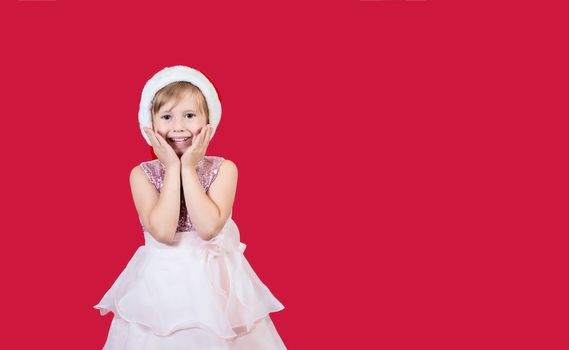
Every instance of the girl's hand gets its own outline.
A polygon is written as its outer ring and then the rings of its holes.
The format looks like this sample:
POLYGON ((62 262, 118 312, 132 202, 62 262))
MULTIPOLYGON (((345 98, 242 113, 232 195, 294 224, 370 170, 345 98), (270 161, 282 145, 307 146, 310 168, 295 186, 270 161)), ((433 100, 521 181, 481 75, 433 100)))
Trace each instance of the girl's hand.
POLYGON ((192 143, 186 150, 181 157, 181 167, 190 167, 191 169, 195 169, 197 165, 203 158, 212 136, 213 132, 213 128, 208 124, 200 130, 199 134, 193 138, 192 143))
POLYGON ((150 128, 144 128, 151 142, 154 152, 160 161, 165 167, 169 167, 174 166, 180 164, 180 160, 173 148, 167 142, 159 133, 155 132, 150 128))

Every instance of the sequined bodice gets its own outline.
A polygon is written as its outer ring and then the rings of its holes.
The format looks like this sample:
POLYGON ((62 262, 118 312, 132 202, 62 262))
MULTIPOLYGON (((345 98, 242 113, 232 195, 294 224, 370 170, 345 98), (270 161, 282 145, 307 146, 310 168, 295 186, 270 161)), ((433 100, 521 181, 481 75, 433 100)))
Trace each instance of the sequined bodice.
MULTIPOLYGON (((208 191, 209 187, 213 182, 216 176, 220 166, 224 158, 215 156, 205 156, 197 165, 196 169, 200 183, 204 192, 208 191)), ((158 192, 160 192, 162 187, 165 173, 165 169, 161 162, 158 159, 141 163, 140 165, 144 170, 150 181, 154 185, 158 192)), ((180 206, 180 214, 177 228, 177 232, 181 232, 193 230, 193 226, 188 214, 183 193, 180 193, 181 197, 180 206)), ((147 231, 142 223, 142 219, 138 218, 144 231, 147 231)))

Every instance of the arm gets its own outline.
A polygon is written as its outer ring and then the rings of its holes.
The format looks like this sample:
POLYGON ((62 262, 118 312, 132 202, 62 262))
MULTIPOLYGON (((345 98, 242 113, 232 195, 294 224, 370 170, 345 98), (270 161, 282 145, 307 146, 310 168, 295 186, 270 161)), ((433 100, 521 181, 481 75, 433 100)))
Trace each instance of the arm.
POLYGON ((174 239, 179 220, 180 208, 180 165, 165 168, 165 174, 159 198, 156 205, 152 211, 150 217, 150 227, 161 240, 163 243, 171 243, 174 239))
POLYGON ((141 166, 137 166, 131 171, 130 180, 132 193, 136 208, 143 224, 156 240, 163 243, 170 243, 174 237, 179 219, 180 199, 180 165, 166 168, 163 185, 160 194, 148 179, 141 166))
POLYGON ((221 164, 215 179, 208 189, 208 192, 204 192, 201 186, 196 169, 189 167, 182 167, 182 186, 188 213, 191 219, 192 223, 202 239, 209 240, 213 238, 220 232, 228 218, 232 208, 236 192, 237 176, 237 167, 232 161, 225 159, 221 164))

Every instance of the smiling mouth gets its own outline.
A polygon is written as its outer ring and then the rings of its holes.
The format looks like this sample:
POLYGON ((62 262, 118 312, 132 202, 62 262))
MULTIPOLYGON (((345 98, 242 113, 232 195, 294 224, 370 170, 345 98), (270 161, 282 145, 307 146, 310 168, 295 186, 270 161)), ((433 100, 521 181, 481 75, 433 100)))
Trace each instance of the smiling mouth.
POLYGON ((189 137, 185 137, 187 138, 169 138, 168 140, 172 143, 176 145, 182 145, 189 144, 191 138, 189 137))

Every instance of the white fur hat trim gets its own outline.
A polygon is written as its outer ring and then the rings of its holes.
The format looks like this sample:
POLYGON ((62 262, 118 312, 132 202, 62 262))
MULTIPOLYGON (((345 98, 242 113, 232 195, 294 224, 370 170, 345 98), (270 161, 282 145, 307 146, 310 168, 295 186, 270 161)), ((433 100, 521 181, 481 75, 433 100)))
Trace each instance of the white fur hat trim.
POLYGON ((151 111, 153 98, 157 92, 168 84, 179 81, 187 81, 197 86, 205 97, 209 112, 209 121, 213 129, 212 138, 221 119, 221 104, 216 90, 212 83, 198 70, 185 66, 179 65, 177 66, 167 67, 156 73, 145 85, 142 92, 138 117, 140 126, 141 133, 149 145, 152 145, 144 129, 146 127, 152 129, 152 115, 151 111))

